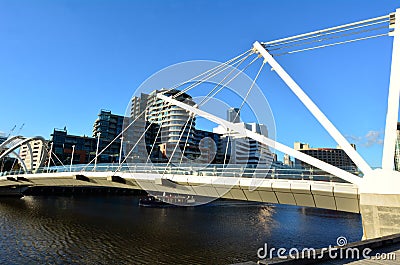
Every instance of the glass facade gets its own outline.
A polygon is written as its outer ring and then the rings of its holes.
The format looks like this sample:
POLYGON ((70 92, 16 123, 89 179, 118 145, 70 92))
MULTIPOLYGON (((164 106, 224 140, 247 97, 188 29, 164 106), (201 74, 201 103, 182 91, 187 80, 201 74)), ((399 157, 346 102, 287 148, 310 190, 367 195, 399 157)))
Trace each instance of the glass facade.
MULTIPOLYGON (((148 158, 153 162, 160 163, 167 163, 172 156, 172 162, 193 163, 202 163, 215 162, 215 158, 210 155, 216 147, 214 143, 218 143, 218 136, 210 132, 196 130, 196 118, 190 116, 187 111, 179 107, 167 103, 157 97, 157 93, 163 92, 167 96, 174 96, 176 100, 187 103, 192 106, 195 104, 191 96, 178 90, 155 90, 149 94, 142 94, 138 97, 131 98, 131 121, 136 121, 126 133, 129 137, 130 141, 135 143, 139 142, 132 152, 135 155, 130 155, 129 162, 146 162, 148 158), (140 137, 145 132, 145 142, 140 142, 140 137), (212 142, 210 138, 216 138, 212 142), (143 111, 144 116, 140 116, 143 111)), ((135 145, 131 144, 130 149, 135 145)))
POLYGON ((50 144, 52 143, 53 145, 52 149, 55 156, 52 158, 51 165, 67 165, 71 163, 72 156, 73 146, 75 146, 73 164, 83 164, 88 163, 95 157, 96 147, 96 139, 88 136, 84 136, 68 135, 66 128, 62 129, 54 129, 51 135, 50 144))
POLYGON ((85 136, 69 135, 66 129, 55 129, 51 135, 50 143, 53 143, 53 152, 56 156, 51 160, 51 165, 69 165, 73 156, 72 164, 86 164, 92 161, 96 157, 97 143, 99 141, 99 152, 105 149, 101 155, 97 158, 97 163, 111 163, 118 162, 119 158, 121 142, 120 139, 116 139, 112 144, 111 142, 121 133, 124 120, 124 116, 112 114, 111 111, 101 110, 93 126, 93 137, 85 136), (100 138, 96 137, 100 134, 100 138))
MULTIPOLYGON (((349 172, 358 172, 358 169, 354 162, 353 162, 343 149, 339 148, 310 148, 308 144, 303 144, 296 141, 294 149, 311 156, 336 167, 340 168, 349 172)), ((295 165, 307 169, 314 168, 314 167, 298 159, 295 159, 295 165)), ((356 148, 354 144, 351 145, 356 148)))

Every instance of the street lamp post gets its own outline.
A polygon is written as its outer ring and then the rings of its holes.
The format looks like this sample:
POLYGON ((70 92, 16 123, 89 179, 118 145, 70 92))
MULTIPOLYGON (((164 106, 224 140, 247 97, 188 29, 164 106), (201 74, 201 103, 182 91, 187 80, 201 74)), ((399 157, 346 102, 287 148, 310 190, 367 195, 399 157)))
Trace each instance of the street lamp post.
POLYGON ((121 142, 119 156, 119 167, 121 165, 122 153, 123 141, 124 137, 123 136, 119 139, 121 139, 121 142))
POLYGON ((96 170, 97 163, 98 153, 100 138, 101 132, 98 132, 97 137, 98 135, 97 144, 96 152, 95 161, 94 170, 96 170))
POLYGON ((72 171, 72 167, 74 156, 75 149, 75 145, 72 145, 72 153, 70 167, 70 173, 72 171))
POLYGON ((47 172, 49 172, 49 170, 51 159, 53 147, 53 143, 52 141, 50 145, 49 158, 47 168, 47 172))

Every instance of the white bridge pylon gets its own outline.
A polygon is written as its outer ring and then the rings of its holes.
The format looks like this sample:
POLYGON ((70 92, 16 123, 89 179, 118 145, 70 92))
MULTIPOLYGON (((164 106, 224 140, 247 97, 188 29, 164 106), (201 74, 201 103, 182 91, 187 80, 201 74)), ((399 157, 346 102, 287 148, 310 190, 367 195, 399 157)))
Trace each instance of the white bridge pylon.
MULTIPOLYGON (((327 172, 344 180, 352 183, 360 187, 362 183, 368 182, 371 187, 377 184, 377 182, 386 182, 379 191, 382 192, 388 192, 390 184, 388 180, 395 180, 399 176, 394 170, 394 148, 396 140, 396 126, 398 117, 400 90, 400 77, 398 73, 400 66, 400 9, 396 9, 396 13, 327 29, 264 43, 254 42, 252 52, 258 54, 264 58, 264 63, 268 63, 323 127, 342 148, 349 157, 364 174, 364 178, 355 175, 317 159, 257 133, 248 130, 236 124, 227 121, 201 110, 195 106, 191 106, 174 99, 173 97, 167 97, 161 93, 157 95, 160 99, 180 107, 194 114, 214 122, 239 133, 242 136, 251 138, 327 172), (268 49, 276 50, 280 50, 280 45, 292 47, 294 42, 306 41, 319 36, 326 36, 347 31, 372 26, 383 23, 388 23, 389 27, 384 26, 360 31, 355 33, 364 33, 369 31, 394 28, 394 30, 381 34, 329 44, 287 52, 287 54, 362 40, 389 35, 394 37, 393 43, 392 60, 385 133, 384 148, 382 159, 382 170, 373 170, 368 164, 325 115, 275 59, 268 49), (375 175, 381 175, 380 181, 377 180, 375 175), (386 181, 383 181, 383 174, 386 181)), ((344 34, 341 36, 348 36, 353 34, 344 34)))
MULTIPOLYGON (((350 144, 346 139, 337 129, 317 106, 291 77, 279 64, 273 57, 259 42, 254 42, 254 48, 257 52, 261 54, 274 70, 281 78, 306 107, 311 113, 320 123, 340 146, 357 166, 364 174, 371 172, 371 168, 366 162, 350 144)), ((319 168, 321 167, 315 165, 319 168)))

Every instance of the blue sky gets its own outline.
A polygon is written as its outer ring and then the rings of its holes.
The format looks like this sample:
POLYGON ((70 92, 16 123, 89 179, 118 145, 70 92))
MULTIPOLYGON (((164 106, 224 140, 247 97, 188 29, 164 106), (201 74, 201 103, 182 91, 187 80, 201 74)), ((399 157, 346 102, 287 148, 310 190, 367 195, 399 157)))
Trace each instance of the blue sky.
MULTIPOLYGON (((152 74, 170 65, 191 60, 204 60, 225 61, 250 48, 255 40, 266 41, 360 20, 388 14, 400 6, 397 1, 379 0, 373 1, 323 0, 235 1, 77 1, 0 1, 0 131, 8 133, 13 126, 25 123, 21 135, 42 135, 48 138, 53 129, 67 127, 70 134, 91 134, 92 126, 100 109, 108 109, 117 114, 124 114, 129 100, 136 88, 152 74)), ((391 56, 391 37, 373 40, 277 58, 280 62, 345 136, 356 143, 361 154, 372 166, 380 166, 381 155, 391 56)), ((276 120, 277 140, 291 146, 294 141, 306 142, 315 147, 323 146, 334 147, 335 143, 276 75, 267 70, 257 83, 266 94, 276 120)))

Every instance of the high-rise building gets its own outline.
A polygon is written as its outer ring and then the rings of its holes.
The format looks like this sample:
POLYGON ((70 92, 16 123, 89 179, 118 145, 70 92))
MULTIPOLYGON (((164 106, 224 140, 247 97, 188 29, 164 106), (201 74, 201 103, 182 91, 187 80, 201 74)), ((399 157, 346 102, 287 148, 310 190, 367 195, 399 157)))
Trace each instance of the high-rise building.
MULTIPOLYGON (((294 142, 294 149, 304 153, 327 163, 347 171, 352 172, 357 172, 358 170, 355 164, 340 146, 336 148, 312 148, 307 144, 302 143, 298 142, 294 142)), ((295 159, 295 164, 298 168, 300 166, 308 169, 314 167, 302 161, 295 159)), ((355 150, 356 146, 352 143, 352 145, 355 150)))
POLYGON ((44 164, 46 156, 46 147, 41 140, 36 140, 28 142, 28 143, 21 146, 20 149, 19 155, 21 159, 25 164, 27 170, 34 172, 40 167, 44 164))
POLYGON ((105 149, 103 153, 99 155, 100 161, 106 162, 110 163, 119 161, 119 157, 121 145, 121 140, 122 136, 121 134, 123 127, 125 117, 120 115, 113 114, 110 110, 101 110, 93 126, 93 133, 92 137, 98 139, 99 143, 99 151, 105 149))
MULTIPOLYGON (((214 129, 213 132, 221 135, 220 138, 220 142, 218 150, 217 159, 219 161, 227 163, 236 164, 241 164, 266 166, 268 167, 272 163, 274 158, 268 146, 252 139, 241 135, 235 131, 229 130, 220 125, 214 129)), ((264 124, 250 123, 246 123, 240 122, 241 125, 248 130, 261 134, 268 137, 268 132, 267 128, 264 124)), ((235 119, 236 115, 233 113, 238 113, 238 109, 233 109, 233 108, 227 111, 227 120, 233 122, 239 122, 235 119)))
MULTIPOLYGON (((136 96, 131 99, 131 107, 130 105, 131 115, 125 127, 129 126, 129 129, 124 132, 124 145, 129 153, 128 162, 144 163, 151 162, 157 163, 166 162, 167 160, 165 152, 167 146, 161 142, 161 131, 160 127, 161 123, 153 116, 164 115, 163 113, 156 112, 157 107, 160 107, 163 101, 157 99, 156 94, 161 91, 156 90, 149 94, 141 93, 140 96, 136 96)), ((159 120, 163 120, 161 116, 159 120)))
POLYGON ((92 161, 96 157, 96 152, 101 153, 97 159, 97 163, 110 163, 119 162, 120 156, 121 139, 118 137, 122 131, 124 120, 124 116, 114 114, 110 111, 106 110, 101 110, 93 126, 93 137, 73 135, 68 134, 67 129, 54 129, 49 142, 49 146, 52 145, 52 152, 54 155, 51 160, 51 165, 67 165, 71 163, 71 158, 73 164, 86 164, 92 161))
POLYGON ((283 164, 290 167, 293 167, 293 161, 292 161, 290 156, 288 154, 284 154, 283 160, 283 164))
POLYGON ((182 153, 189 161, 197 158, 201 154, 196 145, 195 134, 195 129, 196 123, 195 118, 189 117, 189 113, 185 110, 179 107, 165 102, 157 97, 157 93, 164 92, 166 96, 175 96, 176 100, 184 102, 190 105, 196 104, 189 95, 178 90, 164 90, 155 90, 148 94, 143 93, 138 97, 133 97, 131 101, 131 116, 128 123, 134 122, 126 132, 125 135, 129 138, 128 143, 125 145, 129 151, 129 162, 145 162, 149 159, 153 162, 167 162, 173 153, 174 160, 180 160, 182 153))
MULTIPOLYGON (((214 163, 218 164, 230 161, 232 163, 253 165, 258 164, 269 165, 272 161, 273 157, 268 147, 252 139, 240 136, 232 131, 227 131, 220 126, 216 128, 211 132, 196 129, 196 119, 190 115, 188 111, 165 101, 157 97, 157 93, 163 93, 167 96, 172 96, 177 100, 192 106, 196 105, 191 96, 178 90, 163 90, 153 90, 150 94, 145 94, 132 98, 130 109, 131 116, 129 122, 135 121, 126 132, 128 139, 126 145, 129 152, 129 162, 145 162, 149 160, 153 162, 168 162, 172 156, 172 162, 187 163, 214 163)), ((253 123, 241 123, 244 127, 250 130, 268 136, 266 125, 253 123)), ((238 108, 230 108, 227 112, 227 120, 236 123, 240 123, 240 114, 238 108)), ((124 135, 124 145, 126 139, 124 135)))
POLYGON ((156 90, 149 94, 146 113, 146 119, 149 123, 154 124, 156 129, 160 129, 160 139, 162 146, 162 155, 166 160, 170 159, 180 161, 182 154, 189 160, 197 159, 199 152, 195 143, 195 131, 196 121, 195 117, 190 116, 187 111, 179 107, 166 102, 156 96, 157 93, 164 92, 164 96, 173 96, 177 100, 192 106, 195 104, 191 96, 178 90, 156 90))
POLYGON ((397 135, 395 149, 395 153, 394 157, 395 163, 395 170, 400 171, 400 122, 398 122, 397 125, 397 132, 396 130, 397 135))
POLYGON ((227 111, 227 121, 234 123, 239 123, 240 121, 240 115, 239 111, 240 112, 239 108, 229 108, 227 111))
POLYGON ((118 115, 111 113, 111 111, 107 110, 101 110, 93 126, 93 137, 98 137, 99 132, 101 134, 100 137, 105 140, 111 141, 114 139, 121 133, 124 121, 124 116, 118 115))
POLYGON ((143 117, 143 120, 145 120, 145 114, 147 113, 143 112, 146 110, 148 98, 149 95, 144 93, 141 93, 141 95, 132 97, 131 101, 130 110, 130 117, 134 118, 143 117))
POLYGON ((50 140, 50 145, 52 145, 52 153, 51 165, 67 165, 71 163, 72 153, 74 153, 73 160, 73 164, 87 164, 95 157, 97 144, 97 139, 92 137, 84 136, 69 135, 66 128, 62 129, 54 129, 51 135, 50 140))

